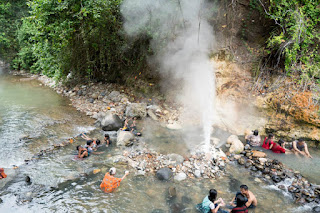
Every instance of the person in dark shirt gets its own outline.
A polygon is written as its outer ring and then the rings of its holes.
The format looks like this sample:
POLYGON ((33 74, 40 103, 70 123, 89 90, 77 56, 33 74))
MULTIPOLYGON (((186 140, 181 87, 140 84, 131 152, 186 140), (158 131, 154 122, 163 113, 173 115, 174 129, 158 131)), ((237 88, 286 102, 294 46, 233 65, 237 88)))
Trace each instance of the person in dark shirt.
POLYGON ((247 200, 247 198, 243 195, 240 193, 236 196, 236 207, 234 207, 231 211, 231 213, 248 213, 248 210, 245 204, 246 204, 247 200))

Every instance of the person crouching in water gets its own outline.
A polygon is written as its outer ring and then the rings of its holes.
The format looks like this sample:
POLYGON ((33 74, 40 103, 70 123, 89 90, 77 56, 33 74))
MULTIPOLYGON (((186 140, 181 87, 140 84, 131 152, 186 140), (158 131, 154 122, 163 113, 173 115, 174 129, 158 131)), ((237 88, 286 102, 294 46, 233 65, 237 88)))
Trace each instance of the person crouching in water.
POLYGON ((112 167, 109 171, 110 172, 106 173, 101 184, 100 183, 100 188, 106 193, 111 193, 117 188, 120 186, 120 182, 129 174, 129 171, 125 171, 125 173, 123 177, 121 178, 117 178, 113 176, 116 174, 116 168, 112 167))
POLYGON ((261 141, 261 137, 257 134, 259 134, 258 130, 254 130, 253 132, 254 133, 246 137, 247 143, 251 146, 260 146, 261 141))
POLYGON ((270 149, 270 145, 275 142, 273 142, 274 137, 273 134, 270 133, 267 138, 266 136, 263 142, 262 147, 265 149, 270 149))
POLYGON ((248 209, 246 205, 245 205, 247 201, 247 198, 242 194, 238 194, 236 197, 236 207, 233 208, 230 213, 248 213, 248 209))
POLYGON ((6 178, 8 176, 4 173, 4 169, 2 168, 0 168, 0 179, 6 178))
POLYGON ((237 192, 235 197, 234 197, 230 203, 233 206, 238 206, 236 205, 235 205, 236 197, 240 194, 244 195, 246 199, 245 199, 246 201, 245 206, 248 208, 255 208, 257 205, 257 200, 255 196, 252 192, 248 190, 248 186, 246 185, 241 185, 240 188, 240 192, 237 192))
POLYGON ((226 211, 219 208, 226 205, 225 204, 221 197, 217 201, 216 199, 217 195, 217 191, 214 189, 210 189, 209 194, 209 195, 204 198, 202 203, 197 205, 198 210, 199 210, 203 213, 225 213, 226 211))
POLYGON ((297 140, 292 142, 292 146, 290 150, 297 155, 300 154, 307 157, 312 158, 312 157, 309 152, 308 149, 307 145, 303 139, 301 138, 297 140))
POLYGON ((78 145, 77 148, 78 154, 78 158, 85 158, 89 156, 88 151, 85 147, 84 149, 81 145, 78 145))

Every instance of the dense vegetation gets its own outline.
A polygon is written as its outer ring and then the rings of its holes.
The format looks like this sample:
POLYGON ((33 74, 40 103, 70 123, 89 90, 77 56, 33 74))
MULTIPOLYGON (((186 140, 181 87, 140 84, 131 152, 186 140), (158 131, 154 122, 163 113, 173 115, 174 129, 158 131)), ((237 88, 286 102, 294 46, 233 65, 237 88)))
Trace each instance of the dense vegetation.
MULTIPOLYGON (((9 0, 0 0, 0 57, 10 63, 13 68, 26 70, 36 73, 42 73, 55 78, 65 78, 70 72, 74 79, 85 79, 103 81, 112 81, 123 82, 124 76, 145 70, 147 66, 146 59, 149 53, 149 38, 141 36, 133 41, 127 38, 123 32, 123 21, 120 11, 121 0, 9 0)), ((265 5, 259 0, 251 0, 249 5, 263 5, 259 9, 262 16, 265 15, 276 23, 265 46, 276 62, 276 66, 285 70, 288 75, 299 74, 301 82, 306 84, 311 81, 319 83, 320 71, 319 41, 320 37, 320 0, 271 0, 265 5)))

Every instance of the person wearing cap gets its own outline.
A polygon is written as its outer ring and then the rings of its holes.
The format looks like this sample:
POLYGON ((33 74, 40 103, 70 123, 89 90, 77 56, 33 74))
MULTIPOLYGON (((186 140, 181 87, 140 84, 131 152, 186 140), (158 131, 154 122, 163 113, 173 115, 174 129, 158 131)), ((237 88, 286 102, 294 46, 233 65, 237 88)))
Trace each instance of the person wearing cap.
POLYGON ((113 176, 116 174, 116 168, 112 167, 109 171, 110 172, 106 173, 101 184, 100 183, 100 188, 106 193, 112 193, 114 190, 120 186, 120 182, 129 174, 129 170, 128 172, 127 170, 122 178, 117 178, 113 176))
POLYGON ((248 136, 247 137, 246 139, 248 144, 251 146, 260 146, 261 141, 261 137, 257 134, 259 134, 258 130, 254 130, 253 132, 254 133, 248 136))
POLYGON ((4 173, 4 169, 2 168, 0 168, 0 179, 6 178, 8 176, 4 173))

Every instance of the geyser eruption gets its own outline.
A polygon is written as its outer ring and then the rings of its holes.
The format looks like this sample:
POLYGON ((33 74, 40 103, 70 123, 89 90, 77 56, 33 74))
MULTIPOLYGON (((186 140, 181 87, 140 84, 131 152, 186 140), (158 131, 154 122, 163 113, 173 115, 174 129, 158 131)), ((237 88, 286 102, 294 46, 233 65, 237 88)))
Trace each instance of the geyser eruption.
POLYGON ((203 0, 124 0, 121 9, 125 22, 124 26, 127 34, 134 37, 143 34, 152 36, 151 45, 154 51, 155 55, 152 61, 160 65, 159 69, 162 75, 166 77, 164 84, 169 81, 180 88, 177 101, 184 106, 184 112, 181 119, 185 123, 192 122, 191 126, 198 124, 202 126, 205 145, 208 147, 210 143, 210 136, 214 115, 214 75, 213 68, 210 63, 209 54, 213 46, 213 30, 207 21, 206 16, 212 7, 209 3, 203 0))

